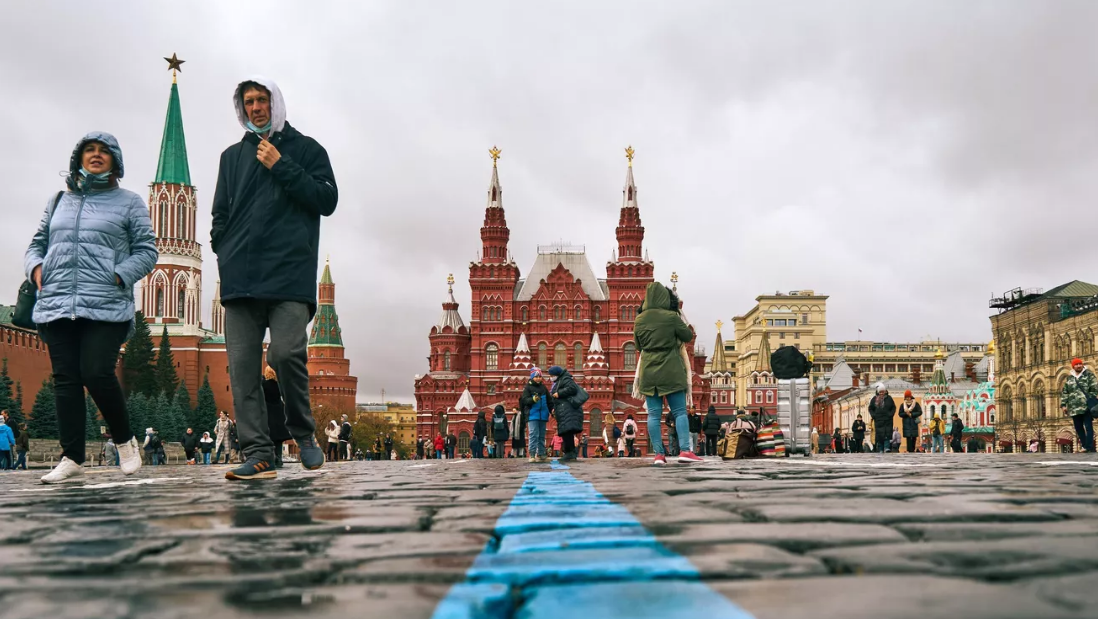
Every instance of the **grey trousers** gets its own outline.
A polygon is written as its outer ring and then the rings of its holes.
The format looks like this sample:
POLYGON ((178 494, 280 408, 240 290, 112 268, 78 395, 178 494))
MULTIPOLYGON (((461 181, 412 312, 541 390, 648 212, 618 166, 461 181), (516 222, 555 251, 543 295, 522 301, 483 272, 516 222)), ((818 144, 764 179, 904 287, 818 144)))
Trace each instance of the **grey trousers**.
POLYGON ((308 306, 300 302, 281 302, 250 299, 241 299, 225 304, 225 335, 231 385, 239 441, 245 457, 273 461, 274 450, 269 431, 266 407, 262 386, 263 360, 263 341, 268 328, 271 336, 267 352, 267 363, 276 371, 286 417, 286 427, 296 440, 315 434, 315 422, 310 407, 307 362, 307 325, 310 319, 308 306))

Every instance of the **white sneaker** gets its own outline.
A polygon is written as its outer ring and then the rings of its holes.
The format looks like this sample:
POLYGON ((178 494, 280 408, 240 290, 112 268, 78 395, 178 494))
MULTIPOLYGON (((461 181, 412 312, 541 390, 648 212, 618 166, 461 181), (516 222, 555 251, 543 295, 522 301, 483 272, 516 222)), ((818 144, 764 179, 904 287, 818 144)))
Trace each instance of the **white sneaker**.
POLYGON ((142 460, 136 438, 131 438, 131 440, 117 446, 119 457, 120 467, 123 473, 130 476, 142 467, 142 460))
POLYGON ((83 466, 76 463, 64 456, 55 468, 41 478, 41 482, 45 484, 50 484, 61 483, 83 477, 84 473, 83 466))

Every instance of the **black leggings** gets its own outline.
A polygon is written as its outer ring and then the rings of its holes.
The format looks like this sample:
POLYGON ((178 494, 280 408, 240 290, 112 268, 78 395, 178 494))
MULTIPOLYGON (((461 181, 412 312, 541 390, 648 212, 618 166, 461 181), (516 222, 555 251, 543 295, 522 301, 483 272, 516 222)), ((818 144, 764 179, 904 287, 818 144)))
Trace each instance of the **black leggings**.
POLYGON ((718 435, 706 435, 706 454, 710 456, 717 454, 717 449, 718 435))
POLYGON ((329 442, 327 446, 327 460, 330 462, 335 462, 339 460, 339 447, 337 443, 333 442, 329 442))
POLYGON ((75 320, 63 319, 39 326, 39 334, 48 347, 53 373, 58 430, 63 455, 78 464, 84 464, 86 455, 86 414, 84 390, 88 391, 108 426, 116 445, 121 445, 134 438, 129 423, 125 397, 115 373, 121 345, 128 334, 130 322, 104 322, 79 318, 75 320))
POLYGON ((562 453, 566 454, 571 453, 575 453, 576 449, 575 442, 575 432, 569 432, 567 433, 561 433, 560 435, 562 439, 562 453))

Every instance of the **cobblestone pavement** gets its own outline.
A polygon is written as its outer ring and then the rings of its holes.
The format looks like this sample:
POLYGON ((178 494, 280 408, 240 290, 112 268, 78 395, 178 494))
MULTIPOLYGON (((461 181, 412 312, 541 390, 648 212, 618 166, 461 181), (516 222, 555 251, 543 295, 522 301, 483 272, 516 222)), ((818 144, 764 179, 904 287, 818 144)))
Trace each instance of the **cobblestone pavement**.
POLYGON ((1098 617, 1098 459, 1084 455, 980 455, 849 455, 651 467, 646 460, 592 460, 576 462, 567 470, 509 460, 330 464, 315 473, 290 465, 275 481, 234 483, 223 480, 224 467, 146 467, 133 479, 103 468, 90 471, 82 485, 40 486, 37 471, 0 474, 0 613, 7 618, 393 617, 560 617, 572 614, 605 617, 826 617, 890 619, 911 617, 1038 618, 1098 617))

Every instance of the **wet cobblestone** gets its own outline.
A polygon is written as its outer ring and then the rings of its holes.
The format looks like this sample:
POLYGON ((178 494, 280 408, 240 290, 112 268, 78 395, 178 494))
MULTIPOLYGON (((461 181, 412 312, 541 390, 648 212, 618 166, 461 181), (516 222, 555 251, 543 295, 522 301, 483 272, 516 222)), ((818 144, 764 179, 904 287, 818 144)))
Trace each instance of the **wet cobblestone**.
POLYGON ((1081 455, 847 456, 744 461, 654 468, 645 460, 591 460, 572 464, 569 474, 591 485, 614 505, 563 499, 548 508, 520 500, 501 526, 496 525, 531 471, 550 471, 549 466, 506 460, 442 462, 339 463, 311 473, 291 465, 274 481, 236 484, 224 481, 224 466, 144 468, 134 479, 108 469, 91 469, 82 484, 45 487, 36 482, 41 472, 0 473, 0 604, 5 618, 374 617, 429 618, 453 585, 498 569, 509 571, 513 589, 473 586, 464 595, 481 596, 485 617, 549 617, 564 599, 621 600, 618 617, 669 616, 640 602, 681 587, 692 591, 698 580, 758 618, 807 616, 880 619, 958 615, 966 617, 1094 617, 1098 612, 1098 459, 1081 455), (544 583, 527 590, 525 583, 552 562, 568 567, 582 582, 544 583), (618 570, 624 559, 647 566, 645 570, 618 570), (499 552, 478 559, 487 546, 499 552))

